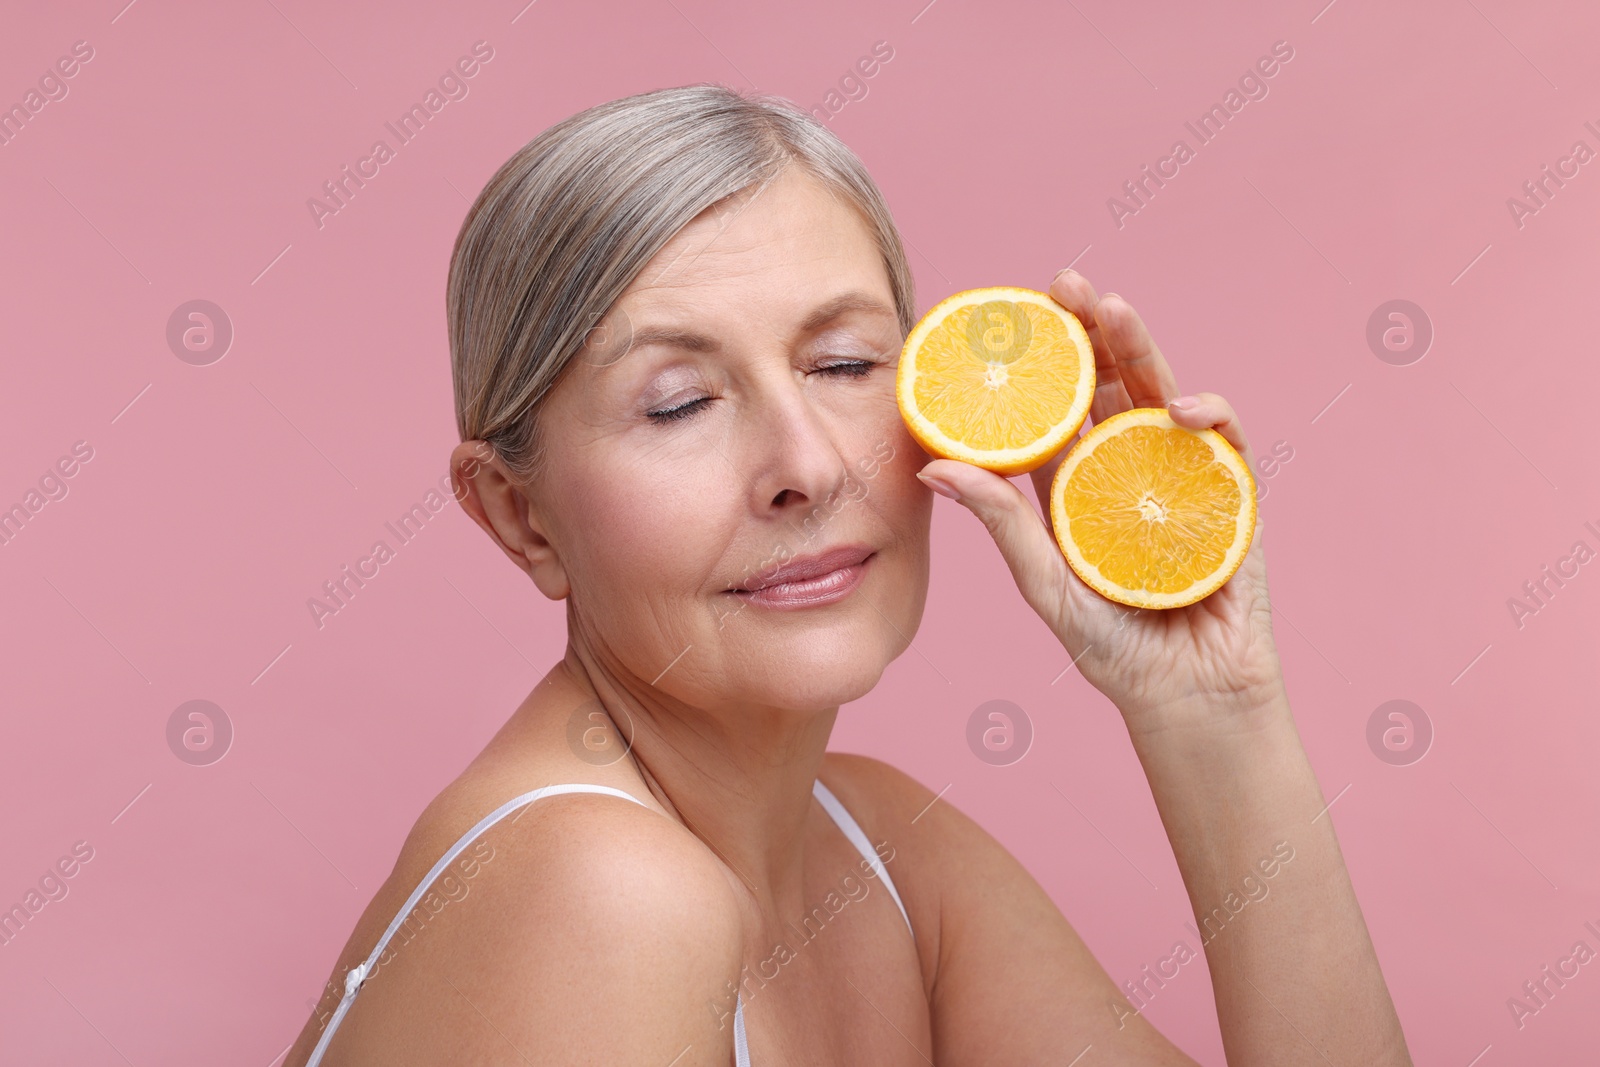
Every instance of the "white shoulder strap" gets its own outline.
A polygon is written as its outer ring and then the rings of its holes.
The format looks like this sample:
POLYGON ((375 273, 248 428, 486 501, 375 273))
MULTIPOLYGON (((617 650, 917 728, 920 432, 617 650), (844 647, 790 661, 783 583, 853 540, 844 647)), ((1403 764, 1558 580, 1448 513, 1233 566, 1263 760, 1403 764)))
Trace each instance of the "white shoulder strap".
POLYGON ((750 1059, 744 1019, 742 1008, 742 996, 736 999, 736 1009, 734 1023, 734 1038, 736 1067, 750 1067, 750 1059))
POLYGON ((813 787, 813 793, 833 820, 872 867, 887 889, 901 911, 909 930, 911 926, 908 916, 892 879, 883 863, 860 826, 834 794, 817 778, 813 787))

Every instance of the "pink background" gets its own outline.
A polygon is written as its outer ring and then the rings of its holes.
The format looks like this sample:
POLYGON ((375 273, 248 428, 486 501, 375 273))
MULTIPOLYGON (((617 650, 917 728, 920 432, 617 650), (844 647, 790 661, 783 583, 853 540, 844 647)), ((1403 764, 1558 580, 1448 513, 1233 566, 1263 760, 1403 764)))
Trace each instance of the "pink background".
MULTIPOLYGON (((881 39, 895 55, 830 122, 879 180, 913 250, 921 311, 957 289, 1002 283, 1042 288, 1067 262, 1140 308, 1186 387, 1227 395, 1261 456, 1283 440, 1294 458, 1262 483, 1278 634, 1293 703, 1416 1059, 1427 1064, 1569 1063, 1594 1055, 1600 964, 1587 967, 1519 1030, 1505 1001, 1600 922, 1596 844, 1600 562, 1590 562, 1519 629, 1506 602, 1581 539, 1600 550, 1600 456, 1589 421, 1600 387, 1593 332, 1600 162, 1590 162, 1519 229, 1505 202, 1600 124, 1599 12, 1591 5, 1500 0, 1133 6, 1090 0, 1066 4, 637 2, 623 13, 555 0, 356 9, 294 0, 238 5, 108 1, 10 13, 0 40, 0 105, 17 101, 80 39, 95 55, 0 153, 5 219, 5 387, 0 393, 0 507, 11 507, 80 439, 94 456, 0 553, 4 742, 0 747, 0 905, 11 906, 80 839, 95 855, 0 955, 0 1061, 33 1064, 276 1064, 420 808, 473 756, 563 647, 563 620, 453 504, 319 632, 305 602, 438 482, 454 439, 443 301, 448 252, 470 197, 511 152, 553 122, 602 99, 703 79, 774 91, 812 107, 881 39), (469 88, 319 230, 305 204, 480 39, 495 49, 469 88), (1280 39, 1295 53, 1230 125, 1119 229, 1106 201, 1159 156, 1280 39), (195 298, 220 304, 236 330, 226 357, 206 367, 179 361, 164 337, 173 309, 195 298), (1365 341, 1369 314, 1397 297, 1422 306, 1436 333, 1425 358, 1404 367, 1380 361, 1365 341), (221 705, 236 733, 224 760, 192 767, 167 748, 167 718, 191 698, 221 705), (1419 704, 1436 731, 1425 760, 1396 767, 1368 749, 1367 718, 1391 698, 1419 704)), ((1155 808, 1114 709, 1075 672, 1023 600, 979 522, 942 500, 935 513, 935 572, 924 625, 874 694, 842 712, 834 746, 890 759, 975 816, 1034 871, 1119 983, 1187 937, 1188 905, 1155 808), (1009 767, 984 764, 966 746, 967 717, 991 698, 1017 702, 1036 730, 1031 751, 1009 767)), ((1207 974, 1191 965, 1150 1003, 1148 1018, 1204 1064, 1223 1063, 1207 974)))

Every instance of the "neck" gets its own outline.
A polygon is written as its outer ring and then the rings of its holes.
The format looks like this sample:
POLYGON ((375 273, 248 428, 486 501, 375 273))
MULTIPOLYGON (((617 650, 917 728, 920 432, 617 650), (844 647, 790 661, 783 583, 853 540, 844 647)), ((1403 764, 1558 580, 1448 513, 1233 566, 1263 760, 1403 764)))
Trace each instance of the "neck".
POLYGON ((629 758, 652 793, 667 810, 718 855, 770 915, 780 901, 799 895, 805 826, 813 797, 812 791, 839 708, 804 710, 763 705, 696 707, 671 696, 629 672, 609 656, 570 642, 561 666, 572 682, 605 708, 622 738, 631 740, 629 758))

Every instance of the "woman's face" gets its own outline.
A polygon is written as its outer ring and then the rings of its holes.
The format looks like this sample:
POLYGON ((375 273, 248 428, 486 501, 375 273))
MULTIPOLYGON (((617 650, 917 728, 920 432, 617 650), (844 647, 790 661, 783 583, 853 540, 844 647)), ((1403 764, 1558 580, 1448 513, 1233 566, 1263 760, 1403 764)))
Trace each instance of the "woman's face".
POLYGON ((548 462, 531 492, 536 519, 553 550, 574 621, 572 639, 612 671, 709 710, 760 705, 803 710, 839 705, 868 692, 916 631, 926 599, 931 493, 913 476, 929 458, 909 435, 896 409, 895 370, 903 339, 886 270, 866 223, 815 180, 791 166, 782 177, 700 215, 654 258, 592 335, 592 342, 551 394, 542 415, 548 462), (750 594, 777 569, 835 549, 857 549, 831 565, 866 557, 860 566, 750 594))

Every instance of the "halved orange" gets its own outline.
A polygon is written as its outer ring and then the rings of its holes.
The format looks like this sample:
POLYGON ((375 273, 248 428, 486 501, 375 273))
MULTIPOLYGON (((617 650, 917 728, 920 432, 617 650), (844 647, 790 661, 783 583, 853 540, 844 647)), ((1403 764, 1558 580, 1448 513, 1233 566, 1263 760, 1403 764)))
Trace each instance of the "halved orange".
POLYGON ((932 455, 967 462, 1007 476, 1032 471, 1050 460, 1083 424, 1095 392, 1095 370, 1091 342, 1078 318, 1045 293, 1019 287, 991 287, 964 291, 947 298, 927 312, 906 339, 897 371, 897 405, 912 435, 932 455))
POLYGON ((1136 408, 1113 415, 1092 427, 1066 454, 1051 483, 1050 504, 1055 536, 1070 566, 1083 581, 1107 599, 1136 608, 1173 608, 1195 603, 1219 589, 1237 571, 1252 540, 1257 518, 1254 477, 1241 455, 1214 429, 1192 430, 1177 425, 1163 408, 1136 408))

